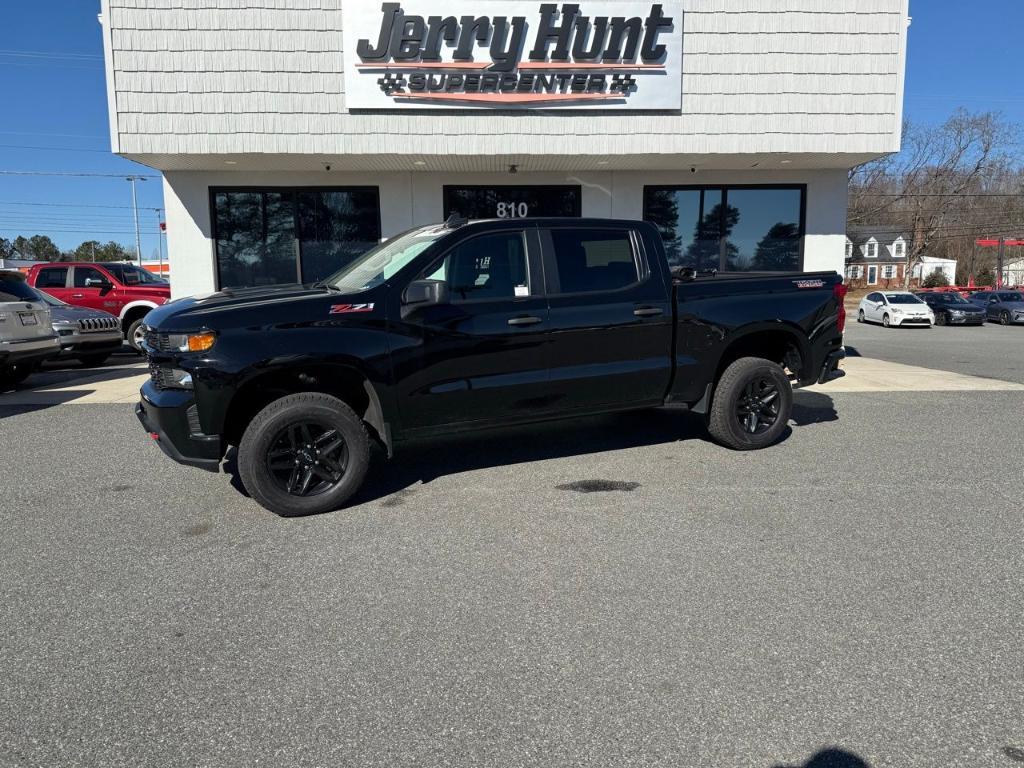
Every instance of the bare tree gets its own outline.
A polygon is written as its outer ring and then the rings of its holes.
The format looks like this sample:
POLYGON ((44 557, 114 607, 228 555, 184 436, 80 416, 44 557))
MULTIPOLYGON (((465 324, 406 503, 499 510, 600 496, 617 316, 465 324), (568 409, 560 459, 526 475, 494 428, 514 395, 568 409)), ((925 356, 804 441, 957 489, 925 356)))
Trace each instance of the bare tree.
POLYGON ((904 229, 910 236, 904 282, 908 288, 914 271, 925 254, 937 250, 962 252, 964 243, 988 231, 1003 230, 1011 225, 1015 202, 1011 197, 987 198, 997 189, 1005 189, 1008 176, 1020 173, 1011 169, 1008 157, 1016 136, 1016 130, 995 113, 971 114, 961 109, 942 125, 934 127, 906 124, 904 130, 904 146, 901 152, 861 166, 851 173, 850 224, 886 224, 904 229), (935 247, 949 245, 960 240, 960 248, 935 247))

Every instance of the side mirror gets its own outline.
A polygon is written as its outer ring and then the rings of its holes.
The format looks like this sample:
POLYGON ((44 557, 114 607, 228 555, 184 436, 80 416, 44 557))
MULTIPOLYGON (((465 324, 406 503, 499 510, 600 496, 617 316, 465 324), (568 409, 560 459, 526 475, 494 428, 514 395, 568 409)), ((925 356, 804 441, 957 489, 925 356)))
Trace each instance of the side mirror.
POLYGON ((448 303, 449 299, 447 282, 438 280, 418 280, 411 283, 406 290, 403 297, 403 304, 407 306, 423 307, 448 303))
POLYGON ((98 288, 103 289, 113 287, 110 283, 104 280, 97 278, 87 278, 85 281, 85 287, 94 288, 98 288))
POLYGON ((694 267, 690 267, 680 267, 674 270, 674 273, 677 279, 684 283, 696 281, 698 275, 697 271, 694 267))

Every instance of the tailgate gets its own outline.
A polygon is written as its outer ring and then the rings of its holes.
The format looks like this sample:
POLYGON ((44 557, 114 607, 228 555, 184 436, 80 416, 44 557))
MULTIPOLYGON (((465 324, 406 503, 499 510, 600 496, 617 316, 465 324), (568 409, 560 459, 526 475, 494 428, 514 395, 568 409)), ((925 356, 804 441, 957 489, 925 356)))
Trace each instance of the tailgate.
POLYGON ((6 302, 0 304, 0 340, 11 342, 18 341, 25 341, 46 338, 53 335, 49 309, 41 302, 6 302))

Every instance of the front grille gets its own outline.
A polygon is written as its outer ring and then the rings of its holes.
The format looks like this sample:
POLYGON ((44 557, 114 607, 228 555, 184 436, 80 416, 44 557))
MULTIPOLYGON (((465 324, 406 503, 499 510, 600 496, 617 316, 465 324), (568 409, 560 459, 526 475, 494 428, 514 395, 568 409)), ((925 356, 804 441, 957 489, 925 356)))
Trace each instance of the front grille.
POLYGON ((81 333, 88 333, 113 330, 119 328, 119 322, 117 318, 111 317, 99 317, 97 318, 87 318, 78 321, 78 328, 81 333))
POLYGON ((169 339, 168 334, 159 332, 147 326, 144 337, 145 344, 153 350, 157 352, 165 352, 172 351, 169 339))
POLYGON ((172 377, 171 368, 163 366, 150 360, 149 365, 149 371, 151 380, 157 389, 165 389, 174 387, 174 381, 172 377))

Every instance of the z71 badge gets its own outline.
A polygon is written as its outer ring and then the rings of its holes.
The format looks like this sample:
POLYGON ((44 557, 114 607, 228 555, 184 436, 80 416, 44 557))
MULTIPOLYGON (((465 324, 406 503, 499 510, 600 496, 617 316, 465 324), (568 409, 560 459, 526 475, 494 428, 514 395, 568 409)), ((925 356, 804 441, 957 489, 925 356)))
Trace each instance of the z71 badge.
POLYGON ((365 304, 342 304, 332 305, 330 312, 330 314, 365 313, 373 311, 375 304, 373 303, 367 303, 365 304))

